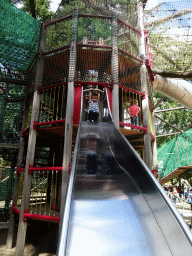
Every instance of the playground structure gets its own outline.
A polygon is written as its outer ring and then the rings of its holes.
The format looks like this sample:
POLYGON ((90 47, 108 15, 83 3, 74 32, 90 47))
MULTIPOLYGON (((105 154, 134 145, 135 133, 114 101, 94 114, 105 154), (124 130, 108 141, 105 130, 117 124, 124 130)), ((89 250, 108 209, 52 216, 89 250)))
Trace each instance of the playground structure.
POLYGON ((192 159, 191 152, 191 142, 192 144, 191 135, 192 131, 190 128, 189 130, 185 132, 178 135, 160 148, 158 150, 159 170, 159 175, 160 183, 163 184, 170 180, 174 178, 183 172, 188 171, 186 170, 191 170, 192 162, 191 157, 192 159))
MULTIPOLYGON (((12 169, 16 166, 15 181, 9 231, 7 242, 7 248, 12 247, 12 239, 15 219, 15 215, 20 215, 16 251, 16 255, 22 255, 25 242, 27 222, 31 220, 52 222, 58 224, 63 214, 70 168, 79 125, 80 113, 82 116, 82 120, 86 122, 88 93, 87 89, 93 88, 101 91, 100 116, 100 123, 109 111, 107 101, 109 102, 114 122, 116 126, 128 140, 141 156, 150 170, 157 171, 157 160, 153 111, 153 76, 151 72, 150 57, 147 46, 147 39, 145 35, 142 21, 143 9, 142 4, 131 3, 126 17, 117 14, 103 7, 99 9, 100 3, 90 5, 87 1, 89 9, 82 2, 78 9, 74 8, 68 13, 62 12, 62 17, 57 16, 50 22, 42 24, 20 11, 5 1, 1 1, 2 8, 17 12, 16 21, 27 20, 24 24, 34 28, 30 30, 25 26, 26 35, 22 34, 22 38, 26 38, 31 42, 23 43, 27 46, 21 54, 21 39, 12 44, 15 49, 7 47, 7 55, 17 51, 15 58, 2 57, 1 62, 2 85, 1 103, 1 124, 7 124, 1 127, 1 148, 5 150, 4 154, 9 160, 10 154, 14 155, 15 150, 19 150, 17 161, 16 156, 12 162, 12 169), (140 125, 136 126, 130 123, 130 117, 127 109, 135 99, 141 108, 140 125), (15 113, 10 119, 11 107, 15 113), (21 137, 18 135, 22 125, 21 137), (130 11, 135 15, 128 15, 130 11), (84 110, 80 111, 81 104, 84 110), (17 143, 20 138, 19 147, 17 143), (21 115, 23 117, 21 125, 21 115)), ((5 36, 3 42, 9 46, 13 39, 5 36)), ((9 209, 9 198, 5 204, 5 210, 9 209)), ((12 33, 10 25, 10 34, 12 33)))

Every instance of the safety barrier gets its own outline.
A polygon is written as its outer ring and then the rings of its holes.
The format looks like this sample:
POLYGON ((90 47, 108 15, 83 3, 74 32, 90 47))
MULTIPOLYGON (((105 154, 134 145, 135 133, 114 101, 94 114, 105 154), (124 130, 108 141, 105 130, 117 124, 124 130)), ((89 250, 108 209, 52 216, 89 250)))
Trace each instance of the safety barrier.
MULTIPOLYGON (((37 167, 29 166, 29 175, 32 175, 32 181, 30 198, 29 209, 25 209, 24 218, 26 221, 26 218, 37 219, 44 221, 48 221, 59 222, 59 208, 58 204, 59 192, 59 183, 61 179, 61 175, 62 167, 37 167)), ((20 213, 21 199, 22 192, 23 188, 24 168, 18 167, 17 170, 17 175, 19 175, 19 179, 17 192, 17 196, 16 205, 12 205, 12 210, 18 214, 20 213)))

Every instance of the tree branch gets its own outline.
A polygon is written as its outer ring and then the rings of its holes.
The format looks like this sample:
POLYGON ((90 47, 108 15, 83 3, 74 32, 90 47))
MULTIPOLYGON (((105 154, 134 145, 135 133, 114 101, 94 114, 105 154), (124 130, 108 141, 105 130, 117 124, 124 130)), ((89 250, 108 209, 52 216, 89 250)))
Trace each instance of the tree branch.
POLYGON ((29 0, 29 4, 32 15, 33 18, 36 18, 36 14, 35 7, 34 0, 29 0))
POLYGON ((157 115, 155 113, 154 116, 167 124, 178 131, 182 133, 183 131, 179 129, 173 125, 166 121, 157 115))
POLYGON ((192 77, 192 73, 191 69, 189 72, 179 72, 181 73, 176 72, 172 72, 160 71, 152 70, 153 73, 156 74, 160 75, 164 77, 175 78, 180 78, 187 79, 187 78, 191 79, 192 77))

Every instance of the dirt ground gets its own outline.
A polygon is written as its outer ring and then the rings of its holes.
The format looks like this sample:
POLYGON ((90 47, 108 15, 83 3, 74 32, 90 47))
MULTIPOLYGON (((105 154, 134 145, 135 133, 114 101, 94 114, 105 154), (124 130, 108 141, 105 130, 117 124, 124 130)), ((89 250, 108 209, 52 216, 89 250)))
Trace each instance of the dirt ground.
POLYGON ((192 232, 192 215, 191 208, 190 204, 186 203, 185 202, 183 206, 183 202, 180 203, 178 203, 177 202, 176 207, 180 213, 184 220, 188 225, 192 232))
MULTIPOLYGON (((53 224, 41 223, 33 222, 31 222, 28 227, 27 230, 26 240, 24 254, 26 256, 55 256, 56 254, 56 250, 58 238, 58 225, 53 224)), ((3 255, 10 256, 14 256, 16 242, 16 238, 17 230, 15 230, 14 238, 13 249, 8 250, 7 248, 6 250, 7 229, 0 229, 0 256, 3 255)), ((191 226, 192 218, 192 214, 190 205, 188 203, 184 203, 184 207, 182 202, 176 204, 176 207, 182 216, 184 220, 189 226, 192 232, 192 224, 191 226)))
MULTIPOLYGON (((27 256, 55 256, 56 254, 57 243, 58 237, 58 226, 57 224, 53 224, 43 223, 39 222, 37 226, 37 222, 31 222, 28 227, 27 230, 25 247, 24 251, 24 255, 27 256)), ((6 249, 7 229, 1 229, 0 232, 0 255, 14 256, 16 241, 17 229, 16 229, 14 234, 13 249, 6 249)))

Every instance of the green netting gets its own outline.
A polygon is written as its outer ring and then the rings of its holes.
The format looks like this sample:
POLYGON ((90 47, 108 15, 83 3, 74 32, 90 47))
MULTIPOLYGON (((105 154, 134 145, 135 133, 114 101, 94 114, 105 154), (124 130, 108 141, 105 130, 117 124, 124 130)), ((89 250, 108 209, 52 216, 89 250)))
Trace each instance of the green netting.
POLYGON ((191 129, 174 138, 160 148, 158 150, 159 175, 161 179, 162 178, 166 176, 177 168, 189 165, 192 165, 192 129, 191 129))
POLYGON ((27 71, 33 60, 38 51, 40 32, 41 22, 35 19, 5 0, 1 0, 0 3, 0 63, 4 64, 13 70, 22 71, 27 71))
POLYGON ((146 9, 144 13, 145 21, 145 29, 148 33, 150 50, 152 52, 154 64, 153 71, 160 74, 169 76, 182 77, 182 76, 191 77, 192 63, 191 61, 192 57, 191 49, 192 43, 192 0, 184 0, 182 1, 165 2, 158 5, 154 8, 150 10, 146 9))
POLYGON ((22 116, 24 104, 24 87, 19 85, 9 84, 6 89, 6 93, 0 92, 0 143, 19 143, 20 137, 22 120, 22 116))
POLYGON ((14 170, 9 168, 0 168, 0 222, 5 222, 9 220, 10 208, 12 197, 12 192, 14 180, 14 170))

